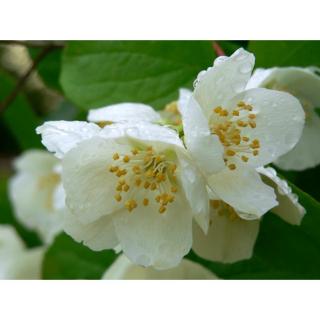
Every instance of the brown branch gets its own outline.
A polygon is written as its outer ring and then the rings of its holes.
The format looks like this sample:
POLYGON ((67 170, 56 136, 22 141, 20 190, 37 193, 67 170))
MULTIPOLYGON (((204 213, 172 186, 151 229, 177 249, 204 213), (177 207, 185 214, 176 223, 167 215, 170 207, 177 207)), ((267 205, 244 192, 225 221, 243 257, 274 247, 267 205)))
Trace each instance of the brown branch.
POLYGON ((26 41, 14 40, 1 40, 0 43, 0 45, 18 45, 27 47, 32 48, 41 48, 49 46, 60 48, 63 48, 64 46, 64 42, 62 41, 34 41, 30 40, 26 41))
POLYGON ((32 63, 30 67, 27 71, 18 81, 16 85, 11 92, 0 104, 0 113, 2 113, 15 99, 19 93, 23 88, 26 82, 37 66, 41 61, 43 59, 52 51, 56 49, 56 47, 54 46, 49 45, 49 46, 43 48, 35 58, 32 63))
POLYGON ((217 56, 225 56, 225 52, 224 51, 217 41, 213 41, 212 45, 215 52, 217 56))

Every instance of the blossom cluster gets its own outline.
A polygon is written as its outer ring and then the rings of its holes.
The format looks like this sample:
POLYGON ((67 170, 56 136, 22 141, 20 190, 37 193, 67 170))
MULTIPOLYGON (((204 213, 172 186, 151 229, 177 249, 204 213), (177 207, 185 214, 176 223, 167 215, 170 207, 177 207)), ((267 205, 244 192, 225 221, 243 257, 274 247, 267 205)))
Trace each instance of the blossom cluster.
POLYGON ((148 105, 132 102, 122 103, 90 110, 86 121, 48 121, 36 129, 48 151, 31 150, 16 160, 17 173, 10 182, 10 194, 18 218, 24 225, 37 231, 46 245, 50 244, 59 232, 64 231, 74 239, 95 251, 113 249, 122 253, 116 262, 104 275, 104 279, 125 278, 216 278, 211 272, 184 258, 192 248, 196 254, 205 259, 227 263, 248 259, 252 256, 261 221, 266 213, 271 211, 290 224, 299 225, 306 212, 285 180, 279 177, 272 164, 284 169, 302 170, 320 164, 320 149, 313 148, 312 143, 317 137, 320 125, 315 109, 320 99, 320 81, 313 69, 287 68, 257 69, 252 76, 254 55, 241 48, 230 56, 217 58, 212 67, 200 72, 194 83, 194 90, 180 89, 178 100, 170 103, 159 113, 148 105))

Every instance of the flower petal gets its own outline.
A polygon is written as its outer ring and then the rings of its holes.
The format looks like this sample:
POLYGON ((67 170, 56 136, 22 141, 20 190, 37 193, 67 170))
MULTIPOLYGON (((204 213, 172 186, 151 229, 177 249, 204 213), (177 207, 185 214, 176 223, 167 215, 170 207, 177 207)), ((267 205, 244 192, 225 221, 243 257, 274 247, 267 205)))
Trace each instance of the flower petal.
POLYGON ((205 71, 200 73, 196 81, 194 93, 195 98, 208 117, 213 108, 221 105, 225 106, 227 101, 235 95, 244 90, 249 79, 254 65, 254 55, 241 48, 240 48, 229 57, 220 57, 215 60, 214 66, 205 71))
POLYGON ((117 259, 109 268, 104 274, 102 279, 109 280, 184 280, 191 279, 189 280, 198 279, 217 279, 217 277, 203 266, 197 263, 184 259, 181 262, 177 267, 171 269, 158 271, 151 267, 147 268, 142 267, 134 264, 124 255, 120 255, 117 259))
POLYGON ((243 101, 253 107, 253 111, 256 115, 256 128, 249 127, 241 128, 241 134, 252 139, 258 139, 260 142, 259 155, 250 157, 248 162, 251 166, 256 167, 263 166, 270 163, 293 148, 297 143, 301 136, 304 124, 305 115, 300 103, 297 99, 288 93, 260 88, 248 90, 236 96, 230 101, 229 105, 235 107, 239 101, 243 101))
POLYGON ((299 204, 297 195, 293 193, 291 189, 288 185, 286 181, 279 178, 275 170, 269 167, 265 168, 261 167, 256 170, 261 174, 264 181, 269 185, 275 189, 279 205, 273 208, 271 211, 279 216, 288 223, 296 225, 300 225, 301 221, 307 211, 299 204))
POLYGON ((197 222, 205 233, 207 232, 209 225, 209 198, 205 179, 196 169, 182 154, 178 154, 180 164, 181 168, 181 181, 188 201, 192 209, 194 217, 197 222))
POLYGON ((153 142, 164 145, 171 145, 179 147, 184 149, 183 144, 176 131, 167 127, 154 124, 146 122, 139 122, 137 123, 128 122, 124 123, 119 123, 111 125, 106 126, 101 130, 101 136, 108 139, 112 138, 113 139, 130 138, 144 142, 149 144, 153 142))
POLYGON ((221 199, 236 209, 242 218, 250 220, 259 218, 269 210, 278 204, 274 191, 272 188, 263 183, 258 173, 253 169, 247 166, 243 166, 239 165, 236 170, 231 170, 227 169, 217 174, 211 176, 208 180, 210 186, 217 195, 221 199))
POLYGON ((64 216, 64 231, 72 237, 76 242, 81 242, 92 250, 97 251, 108 249, 112 249, 117 246, 119 242, 115 233, 114 227, 112 221, 112 216, 108 215, 101 218, 91 223, 87 224, 82 224, 71 212, 67 212, 64 216))
POLYGON ((36 129, 37 134, 41 134, 42 138, 42 142, 49 152, 54 152, 56 157, 61 158, 70 150, 76 146, 80 142, 84 140, 89 139, 94 136, 99 134, 101 128, 95 124, 79 121, 50 121, 45 123, 36 129))
POLYGON ((95 122, 95 123, 102 122, 117 122, 130 121, 134 122, 139 121, 156 122, 161 120, 160 115, 149 106, 144 104, 138 103, 120 103, 118 104, 112 105, 100 108, 94 109, 89 110, 88 121, 95 122))
POLYGON ((284 170, 297 170, 299 171, 314 167, 320 164, 320 147, 318 146, 319 142, 320 132, 320 119, 318 115, 312 110, 307 114, 308 118, 305 125, 301 138, 295 147, 290 151, 273 162, 279 167, 284 170))
POLYGON ((61 231, 61 217, 63 213, 55 208, 53 198, 56 186, 56 182, 51 180, 52 179, 50 175, 36 176, 27 172, 21 172, 11 178, 9 184, 9 195, 13 205, 16 216, 21 223, 28 228, 37 231, 45 243, 50 243, 56 234, 61 231))
POLYGON ((112 212, 120 208, 120 206, 113 197, 115 188, 117 184, 117 177, 108 171, 112 161, 112 154, 116 152, 130 153, 130 146, 122 145, 116 143, 111 139, 106 139, 99 137, 94 137, 80 143, 66 154, 62 162, 63 168, 63 175, 62 173, 63 184, 66 194, 66 202, 69 209, 79 220, 83 224, 94 222, 99 218, 112 212))
POLYGON ((39 248, 34 248, 20 253, 9 259, 10 265, 6 279, 26 280, 30 280, 41 279, 41 271, 43 259, 45 252, 45 247, 37 247, 39 248))
POLYGON ((182 115, 182 118, 184 130, 184 140, 187 148, 203 171, 209 174, 215 173, 221 171, 225 166, 223 159, 223 155, 224 149, 217 135, 212 135, 210 131, 207 118, 204 115, 199 105, 195 99, 191 97, 187 105, 180 104, 179 110, 182 115))
POLYGON ((13 226, 9 225, 2 225, 1 223, 0 228, 0 255, 2 255, 8 253, 13 253, 18 251, 22 251, 25 247, 23 242, 16 231, 13 226))
POLYGON ((22 171, 30 173, 36 175, 41 175, 53 172, 52 171, 54 166, 58 164, 58 160, 50 153, 46 151, 42 150, 28 150, 25 152, 14 161, 14 166, 17 171, 22 171))
MULTIPOLYGON (((177 195, 176 200, 168 206, 167 211, 163 214, 158 214, 158 209, 153 203, 148 206, 140 206, 130 213, 126 210, 116 214, 114 218, 114 223, 117 235, 122 249, 128 258, 135 263, 146 267, 151 266, 157 269, 163 269, 172 268, 178 265, 183 257, 189 252, 192 244, 192 214, 186 200, 181 198, 177 195)), ((140 203, 143 201, 136 201, 140 203)))
POLYGON ((179 90, 178 106, 179 110, 181 108, 187 107, 187 106, 192 95, 192 91, 188 89, 182 88, 180 89, 179 90))
POLYGON ((201 229, 195 224, 193 228, 193 234, 194 238, 193 243, 193 250, 201 257, 209 260, 227 263, 232 263, 241 260, 251 258, 255 242, 258 234, 260 221, 258 220, 249 221, 238 218, 231 221, 230 218, 225 215, 219 216, 216 211, 212 208, 211 217, 211 222, 212 222, 207 235, 205 235, 201 229))
POLYGON ((249 82, 248 87, 264 87, 276 90, 285 91, 292 94, 297 98, 302 100, 306 100, 312 104, 316 107, 318 107, 320 102, 320 77, 308 68, 290 67, 285 67, 283 68, 261 69, 256 70, 249 82))

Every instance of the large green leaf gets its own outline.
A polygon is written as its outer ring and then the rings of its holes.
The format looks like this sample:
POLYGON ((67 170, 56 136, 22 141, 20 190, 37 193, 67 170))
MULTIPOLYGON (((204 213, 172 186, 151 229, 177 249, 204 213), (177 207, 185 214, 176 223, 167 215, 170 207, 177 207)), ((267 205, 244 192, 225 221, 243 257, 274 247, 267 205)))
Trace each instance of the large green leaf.
POLYGON ((268 213, 263 219, 252 259, 230 264, 225 264, 209 262, 196 256, 193 252, 189 254, 189 258, 206 266, 222 278, 231 279, 320 279, 320 234, 319 230, 320 222, 320 203, 296 187, 292 185, 293 190, 299 197, 300 203, 306 208, 307 213, 303 220, 301 226, 293 226, 286 223, 272 213, 268 213))
POLYGON ((319 55, 320 57, 320 41, 250 41, 249 45, 248 50, 255 54, 256 58, 256 67, 264 67, 266 68, 278 66, 319 66, 320 64, 319 55))
POLYGON ((210 41, 87 41, 83 42, 70 42, 64 52, 61 77, 61 83, 66 96, 77 105, 85 109, 120 102, 140 102, 147 103, 156 108, 161 108, 167 103, 177 98, 179 87, 191 87, 193 82, 200 71, 212 65, 214 54, 210 41))
POLYGON ((45 255, 42 271, 43 271, 43 279, 100 279, 105 271, 116 258, 116 254, 112 250, 108 250, 97 252, 93 251, 81 244, 76 242, 67 235, 63 233, 57 237, 52 245, 50 246, 45 255))
MULTIPOLYGON (((25 96, 21 92, 15 99, 5 110, 1 116, 3 116, 4 123, 15 138, 22 149, 33 148, 41 148, 40 138, 35 134, 35 128, 40 124, 40 120, 34 112, 28 102, 25 96)), ((3 101, 11 92, 14 86, 14 81, 7 75, 3 73, 0 73, 0 101, 3 101)))

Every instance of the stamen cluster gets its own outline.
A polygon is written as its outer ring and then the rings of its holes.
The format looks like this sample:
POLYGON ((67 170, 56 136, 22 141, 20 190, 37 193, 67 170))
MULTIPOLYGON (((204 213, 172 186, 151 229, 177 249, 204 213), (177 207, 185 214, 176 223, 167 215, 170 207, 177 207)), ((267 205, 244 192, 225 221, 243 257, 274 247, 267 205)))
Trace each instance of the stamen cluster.
POLYGON ((151 145, 144 148, 133 148, 130 154, 125 154, 113 153, 113 160, 114 164, 109 167, 109 172, 115 174, 118 178, 114 197, 117 202, 121 202, 123 198, 127 199, 124 204, 129 212, 138 207, 140 198, 141 205, 148 206, 150 202, 150 198, 159 204, 159 213, 163 213, 167 210, 167 206, 175 200, 175 194, 178 190, 176 180, 176 172, 177 166, 172 160, 168 160, 166 154, 155 152, 151 145), (122 193, 128 193, 124 198, 122 193))
POLYGON ((258 139, 250 139, 249 137, 242 134, 242 129, 248 127, 255 130, 256 126, 256 114, 252 112, 253 108, 252 106, 242 101, 241 100, 231 112, 219 106, 213 108, 213 113, 210 120, 211 126, 211 132, 219 137, 219 139, 225 148, 224 155, 224 161, 230 170, 236 170, 235 158, 239 158, 244 162, 248 162, 250 155, 257 156, 259 153, 260 143, 258 139))

